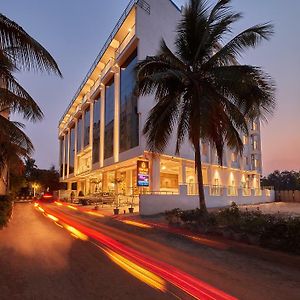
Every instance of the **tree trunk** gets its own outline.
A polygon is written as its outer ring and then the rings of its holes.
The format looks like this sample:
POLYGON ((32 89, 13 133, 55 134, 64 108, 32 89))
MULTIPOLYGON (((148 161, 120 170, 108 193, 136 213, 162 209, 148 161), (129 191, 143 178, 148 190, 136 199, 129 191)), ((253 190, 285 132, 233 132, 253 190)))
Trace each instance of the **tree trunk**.
POLYGON ((200 142, 198 138, 197 140, 194 144, 195 152, 195 167, 197 175, 198 184, 199 202, 199 206, 202 211, 207 212, 207 210, 205 200, 204 188, 203 184, 202 165, 201 159, 200 142))

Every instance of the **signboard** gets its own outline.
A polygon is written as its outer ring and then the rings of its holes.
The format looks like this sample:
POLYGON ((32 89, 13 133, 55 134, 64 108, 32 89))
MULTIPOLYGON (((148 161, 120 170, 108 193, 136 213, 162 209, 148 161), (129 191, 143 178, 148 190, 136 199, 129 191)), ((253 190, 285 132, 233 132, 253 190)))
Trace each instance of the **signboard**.
POLYGON ((142 160, 138 160, 137 163, 137 186, 140 187, 148 187, 149 185, 149 161, 142 160))

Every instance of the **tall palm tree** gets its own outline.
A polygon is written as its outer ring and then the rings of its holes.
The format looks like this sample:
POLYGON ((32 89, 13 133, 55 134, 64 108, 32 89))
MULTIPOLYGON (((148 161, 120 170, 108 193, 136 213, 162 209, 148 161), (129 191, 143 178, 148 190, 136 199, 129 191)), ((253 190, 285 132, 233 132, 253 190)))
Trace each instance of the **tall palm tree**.
POLYGON ((232 31, 232 25, 243 16, 239 13, 233 12, 230 4, 231 0, 220 0, 213 6, 208 6, 206 0, 190 0, 183 10, 182 18, 178 25, 175 43, 173 52, 162 39, 160 49, 156 56, 149 56, 137 64, 137 91, 139 95, 155 94, 156 103, 150 112, 143 131, 146 136, 149 150, 155 152, 163 152, 175 128, 177 129, 176 153, 178 153, 186 137, 193 146, 195 157, 195 166, 197 175, 199 195, 199 204, 201 209, 206 211, 202 172, 200 140, 209 142, 216 150, 221 165, 223 152, 226 146, 242 154, 243 150, 241 134, 248 134, 248 125, 251 120, 260 119, 266 121, 275 108, 275 100, 274 95, 275 87, 271 77, 258 67, 239 64, 238 59, 245 50, 256 47, 261 41, 269 39, 273 32, 273 26, 268 23, 252 26, 230 39, 232 31))
POLYGON ((56 62, 45 48, 44 48, 34 39, 27 34, 23 28, 0 13, 0 129, 0 175, 5 168, 14 167, 13 169, 20 169, 22 163, 22 159, 29 157, 33 150, 33 146, 30 140, 22 130, 24 127, 21 123, 15 122, 9 121, 9 113, 20 113, 23 118, 34 122, 43 118, 43 114, 38 105, 25 89, 19 84, 13 75, 14 72, 21 70, 31 71, 29 70, 51 73, 61 76, 61 73, 56 62))

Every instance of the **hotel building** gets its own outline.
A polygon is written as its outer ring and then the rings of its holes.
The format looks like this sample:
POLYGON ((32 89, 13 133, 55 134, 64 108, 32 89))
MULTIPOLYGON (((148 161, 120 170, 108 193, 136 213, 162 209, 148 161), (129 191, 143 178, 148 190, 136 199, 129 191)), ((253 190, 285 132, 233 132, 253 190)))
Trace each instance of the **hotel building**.
MULTIPOLYGON (((134 66, 148 55, 156 55, 162 37, 171 48, 174 42, 176 25, 181 17, 181 10, 170 0, 131 0, 100 52, 59 122, 60 162, 61 182, 66 183, 66 190, 60 192, 69 198, 71 191, 77 196, 80 191, 86 196, 101 192, 109 192, 129 196, 147 193, 152 194, 178 194, 182 185, 187 185, 187 195, 197 194, 193 149, 187 141, 183 146, 179 156, 175 156, 175 138, 171 139, 164 153, 159 155, 148 152, 142 130, 154 101, 153 96, 138 97, 134 96, 135 77, 134 66), (141 188, 137 186, 137 164, 140 160, 148 162, 149 175, 141 188)), ((224 154, 224 165, 219 166, 215 149, 208 143, 201 143, 203 166, 203 175, 208 195, 215 196, 242 197, 260 195, 261 153, 260 126, 259 122, 253 122, 249 136, 243 136, 245 149, 242 157, 227 148, 224 154)))

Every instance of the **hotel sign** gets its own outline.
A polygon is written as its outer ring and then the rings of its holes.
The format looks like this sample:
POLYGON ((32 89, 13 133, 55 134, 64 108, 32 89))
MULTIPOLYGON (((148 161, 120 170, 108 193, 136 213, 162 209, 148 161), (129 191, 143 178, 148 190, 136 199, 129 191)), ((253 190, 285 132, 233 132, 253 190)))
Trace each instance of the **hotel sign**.
POLYGON ((148 187, 149 185, 149 161, 142 160, 138 160, 137 163, 137 186, 140 187, 148 187))

